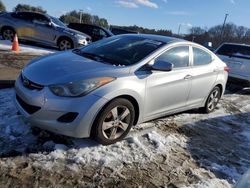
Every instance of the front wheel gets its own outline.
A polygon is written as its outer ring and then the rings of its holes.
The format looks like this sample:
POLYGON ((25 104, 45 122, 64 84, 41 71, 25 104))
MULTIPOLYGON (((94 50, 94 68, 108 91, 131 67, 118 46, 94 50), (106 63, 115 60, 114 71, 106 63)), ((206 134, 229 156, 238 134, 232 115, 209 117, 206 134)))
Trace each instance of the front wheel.
POLYGON ((135 111, 133 106, 131 102, 125 99, 119 98, 120 99, 116 99, 111 102, 101 111, 96 120, 92 130, 92 135, 96 141, 97 141, 101 144, 106 145, 112 144, 123 139, 128 133, 130 130, 133 124, 135 116, 135 111))
POLYGON ((64 38, 66 39, 61 39, 58 43, 59 50, 62 51, 68 50, 73 48, 73 44, 71 40, 64 38))
POLYGON ((219 101, 221 96, 221 92, 220 88, 216 86, 210 93, 206 101, 205 106, 201 109, 206 113, 210 113, 210 112, 214 111, 215 108, 219 101))

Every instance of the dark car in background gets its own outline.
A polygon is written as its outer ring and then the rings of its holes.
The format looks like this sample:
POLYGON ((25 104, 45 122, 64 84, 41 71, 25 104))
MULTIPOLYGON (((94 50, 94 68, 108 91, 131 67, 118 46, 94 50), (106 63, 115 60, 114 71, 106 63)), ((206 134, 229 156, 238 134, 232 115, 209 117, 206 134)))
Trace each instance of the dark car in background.
POLYGON ((112 27, 110 28, 111 32, 115 35, 126 34, 137 34, 139 33, 134 31, 122 29, 117 27, 112 27))
POLYGON ((229 73, 229 81, 240 85, 249 87, 250 85, 250 45, 234 43, 223 43, 215 52, 228 66, 230 70, 229 73))
POLYGON ((34 42, 48 46, 58 47, 61 50, 65 50, 78 47, 83 45, 87 45, 90 40, 90 36, 85 34, 69 28, 57 18, 48 15, 35 12, 29 12, 24 11, 22 12, 16 12, 4 13, 0 14, 0 32, 4 40, 13 40, 15 34, 17 33, 19 39, 34 42))
POLYGON ((113 33, 107 29, 103 27, 95 25, 86 24, 76 23, 71 23, 67 26, 70 28, 84 33, 92 37, 92 42, 94 42, 100 40, 104 38, 107 38, 113 36, 113 33))

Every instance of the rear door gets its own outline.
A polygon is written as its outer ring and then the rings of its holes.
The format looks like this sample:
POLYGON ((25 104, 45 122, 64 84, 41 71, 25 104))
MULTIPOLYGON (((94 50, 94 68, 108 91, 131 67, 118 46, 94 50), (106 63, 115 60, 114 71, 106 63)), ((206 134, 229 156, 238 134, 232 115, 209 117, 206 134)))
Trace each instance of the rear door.
POLYGON ((192 64, 192 68, 190 69, 191 81, 191 87, 190 94, 188 100, 187 105, 191 106, 189 107, 196 106, 202 104, 208 95, 211 91, 216 81, 219 71, 219 69, 214 62, 212 55, 208 52, 198 47, 192 47, 192 60, 193 58, 192 64))
POLYGON ((224 43, 217 51, 217 53, 222 60, 227 64, 230 69, 229 76, 236 77, 240 76, 241 77, 250 77, 250 46, 243 45, 225 44, 224 43))
POLYGON ((35 35, 36 41, 38 41, 43 43, 47 43, 49 44, 56 40, 56 33, 57 35, 55 28, 51 25, 49 25, 50 21, 47 17, 41 14, 39 14, 33 13, 33 22, 35 30, 35 35))
POLYGON ((35 35, 35 31, 34 26, 32 22, 32 16, 30 12, 16 12, 18 13, 13 13, 12 16, 17 19, 17 21, 16 26, 17 26, 16 30, 19 38, 22 39, 29 40, 33 40, 33 39, 35 35))

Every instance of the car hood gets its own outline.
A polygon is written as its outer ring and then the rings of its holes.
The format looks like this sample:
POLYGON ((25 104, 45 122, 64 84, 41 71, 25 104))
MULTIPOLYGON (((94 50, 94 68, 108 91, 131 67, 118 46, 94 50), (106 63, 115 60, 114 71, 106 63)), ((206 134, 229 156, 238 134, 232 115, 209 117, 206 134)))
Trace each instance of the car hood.
POLYGON ((66 51, 68 52, 63 52, 36 59, 32 61, 22 70, 22 74, 28 79, 35 83, 43 85, 47 85, 63 83, 68 83, 73 81, 77 81, 85 79, 100 77, 111 77, 109 76, 116 77, 121 76, 129 73, 129 67, 121 67, 103 63, 92 60, 86 58, 73 53, 72 51, 66 51))
POLYGON ((90 36, 84 33, 80 32, 76 30, 65 27, 56 26, 57 30, 65 32, 69 34, 73 34, 73 35, 77 34, 87 38, 92 38, 90 36))

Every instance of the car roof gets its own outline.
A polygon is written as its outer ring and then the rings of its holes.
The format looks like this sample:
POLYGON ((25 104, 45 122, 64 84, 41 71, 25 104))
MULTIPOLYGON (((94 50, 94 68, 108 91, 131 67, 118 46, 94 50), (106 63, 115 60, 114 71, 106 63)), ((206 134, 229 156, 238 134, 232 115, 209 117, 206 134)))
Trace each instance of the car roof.
POLYGON ((68 24, 69 26, 72 25, 86 26, 89 27, 98 28, 103 30, 109 34, 111 36, 115 35, 109 30, 104 27, 97 25, 92 24, 78 23, 73 22, 68 24))
POLYGON ((87 26, 99 28, 105 29, 102 27, 97 25, 89 24, 81 23, 77 23, 71 22, 73 23, 69 23, 69 25, 74 25, 87 26))
POLYGON ((160 35, 148 34, 121 34, 125 36, 130 36, 139 37, 152 40, 160 41, 165 43, 180 42, 185 42, 186 40, 173 37, 169 37, 160 35))
POLYGON ((238 43, 226 43, 228 42, 221 44, 224 45, 224 44, 227 45, 232 45, 241 46, 245 46, 250 47, 250 44, 238 43))
POLYGON ((35 11, 17 11, 15 12, 10 12, 13 13, 33 13, 43 15, 47 15, 48 17, 48 14, 47 13, 43 13, 35 11))

